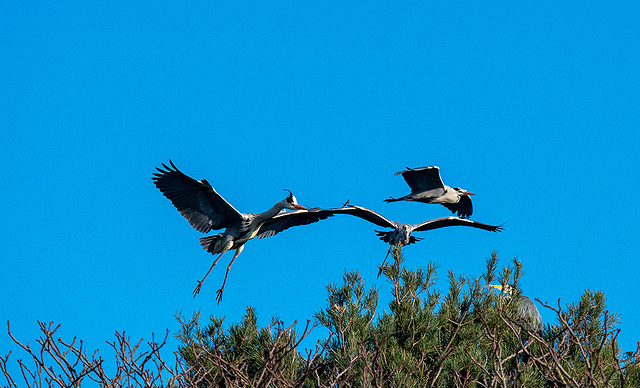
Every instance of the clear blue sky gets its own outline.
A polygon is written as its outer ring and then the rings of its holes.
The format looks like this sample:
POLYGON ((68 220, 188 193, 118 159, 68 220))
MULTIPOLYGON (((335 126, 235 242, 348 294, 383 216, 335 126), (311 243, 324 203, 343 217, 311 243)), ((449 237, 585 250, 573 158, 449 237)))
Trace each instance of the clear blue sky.
MULTIPOLYGON (((0 354, 14 348, 3 325, 10 319, 15 335, 34 343, 38 320, 62 323, 61 335, 81 337, 90 349, 104 349, 116 330, 124 330, 135 339, 178 328, 173 316, 176 312, 224 315, 228 322, 238 322, 247 304, 255 307, 264 325, 276 314, 288 324, 304 321, 325 305, 326 283, 341 282, 344 269, 359 270, 367 284, 381 287, 384 300, 389 300, 388 284, 375 276, 388 247, 373 234, 373 225, 346 215, 248 243, 231 270, 222 304, 216 306, 215 295, 232 254, 225 255, 196 298, 190 294, 213 260, 197 243, 200 236, 151 183, 153 169, 171 158, 184 173, 206 179, 241 212, 262 212, 284 197, 283 188, 291 189, 304 206, 336 207, 347 201, 377 210, 391 219, 412 223, 450 214, 443 206, 408 203, 384 204, 383 199, 408 193, 405 182, 392 174, 406 166, 439 165, 445 183, 475 192, 473 220, 507 225, 501 235, 461 227, 418 234, 425 240, 404 249, 408 267, 440 264, 439 288, 446 288, 446 271, 480 277, 492 251, 497 251, 503 265, 516 255, 524 264, 523 293, 552 303, 576 301, 585 289, 605 290, 609 309, 620 313, 622 346, 629 351, 640 337, 638 242, 640 118, 640 5, 636 2, 601 3, 513 2, 379 2, 371 4, 276 2, 81 2, 3 2, 0 8, 0 117, 3 150, 0 154, 1 257, 0 354)), ((543 319, 554 318, 544 309, 543 319)))

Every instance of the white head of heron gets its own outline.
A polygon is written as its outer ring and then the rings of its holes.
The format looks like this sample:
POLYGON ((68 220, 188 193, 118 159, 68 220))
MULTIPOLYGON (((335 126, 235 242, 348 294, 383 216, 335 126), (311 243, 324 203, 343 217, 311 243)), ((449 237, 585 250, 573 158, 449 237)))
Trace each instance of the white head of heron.
POLYGON ((290 209, 293 210, 306 210, 308 209, 298 204, 296 198, 289 189, 284 189, 284 190, 289 192, 289 196, 284 200, 284 208, 290 209))
POLYGON ((506 286, 498 285, 490 285, 488 286, 498 290, 505 294, 509 295, 509 296, 513 295, 514 289, 511 285, 504 285, 506 286))

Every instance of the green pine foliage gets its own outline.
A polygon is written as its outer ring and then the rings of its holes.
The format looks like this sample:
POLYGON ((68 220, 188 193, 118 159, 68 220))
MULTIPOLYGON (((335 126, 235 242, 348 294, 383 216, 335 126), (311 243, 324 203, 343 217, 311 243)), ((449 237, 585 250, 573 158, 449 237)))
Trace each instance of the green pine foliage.
POLYGON ((302 338, 296 341, 296 333, 291 327, 285 328, 282 322, 275 317, 271 326, 262 328, 258 327, 255 312, 251 307, 247 307, 246 312, 241 322, 230 325, 226 331, 223 327, 223 320, 212 316, 209 323, 203 328, 200 324, 200 314, 196 313, 187 322, 177 316, 183 327, 177 336, 181 343, 179 352, 188 368, 185 368, 185 381, 189 382, 188 386, 280 386, 282 382, 287 386, 300 386, 306 378, 299 373, 306 365, 314 362, 313 358, 308 362, 295 351, 302 338))
POLYGON ((381 267, 381 272, 389 282, 392 299, 386 308, 378 309, 379 290, 366 284, 357 271, 345 272, 342 285, 327 285, 327 305, 315 313, 316 324, 328 328, 331 334, 313 349, 300 352, 300 342, 314 328, 307 325, 301 333, 275 318, 269 327, 259 328, 253 308, 248 307, 243 320, 225 329, 221 318, 212 317, 206 326, 201 327, 199 313, 182 323, 180 352, 191 382, 197 382, 199 386, 333 387, 640 387, 640 348, 624 354, 616 342, 618 317, 606 309, 604 293, 586 290, 579 301, 565 306, 537 305, 552 311, 557 318, 540 329, 534 328, 526 317, 518 316, 519 281, 522 275, 522 264, 516 259, 498 272, 498 259, 495 253, 487 260, 487 271, 477 279, 447 272, 448 290, 436 291, 437 266, 432 264, 424 268, 410 269, 405 266, 401 248, 393 249, 394 262, 381 267), (492 291, 486 286, 496 283, 512 286, 514 291, 510 297, 492 291))
POLYGON ((486 271, 478 278, 447 272, 446 287, 437 288, 438 268, 433 264, 414 269, 406 268, 400 247, 393 248, 393 262, 379 267, 389 286, 390 302, 380 308, 379 289, 368 286, 357 271, 345 272, 342 284, 327 285, 327 304, 314 314, 314 325, 308 319, 303 329, 296 329, 296 321, 288 327, 275 316, 267 327, 260 327, 254 310, 248 306, 243 318, 237 323, 225 324, 224 319, 213 316, 205 323, 198 312, 188 319, 178 316, 182 328, 177 334, 180 344, 173 360, 161 357, 169 331, 162 341, 132 343, 123 331, 109 344, 115 354, 116 372, 106 373, 102 357, 97 351, 91 354, 81 340, 56 338, 57 325, 39 322, 42 335, 32 347, 15 338, 7 325, 9 337, 29 356, 16 359, 22 376, 11 376, 9 361, 10 353, 0 357, 0 372, 9 387, 17 388, 19 377, 30 387, 77 387, 88 381, 108 387, 360 387, 640 387, 640 344, 634 351, 624 352, 617 343, 619 317, 607 309, 604 292, 586 290, 579 300, 565 305, 558 302, 554 306, 538 301, 537 306, 553 318, 541 327, 523 307, 528 303, 517 286, 523 274, 521 263, 516 259, 499 269, 496 253, 487 259, 486 271), (330 334, 311 349, 302 349, 301 343, 317 325, 326 327, 330 334), (487 286, 502 284, 502 294, 487 286))

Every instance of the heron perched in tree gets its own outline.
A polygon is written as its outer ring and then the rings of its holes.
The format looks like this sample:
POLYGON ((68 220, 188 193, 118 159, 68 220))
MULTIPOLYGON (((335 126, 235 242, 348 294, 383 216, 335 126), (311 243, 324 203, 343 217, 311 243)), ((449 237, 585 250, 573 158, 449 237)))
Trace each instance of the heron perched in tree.
POLYGON ((464 218, 469 218, 473 211, 470 195, 474 194, 458 187, 452 188, 444 184, 440 176, 439 167, 435 166, 412 168, 407 167, 407 170, 399 171, 394 175, 402 175, 406 182, 411 187, 411 193, 399 198, 390 197, 384 202, 409 201, 440 204, 446 207, 454 214, 457 212, 459 217, 464 218))
MULTIPOLYGON (((517 309, 518 317, 522 319, 529 324, 532 329, 537 330, 541 330, 543 324, 541 316, 536 306, 531 299, 524 295, 520 295, 518 301, 517 309)), ((509 297, 512 297, 515 291, 511 285, 488 285, 491 287, 501 291, 501 292, 509 297)))
POLYGON ((222 233, 201 238, 200 241, 203 248, 213 254, 219 254, 205 275, 193 291, 194 296, 198 294, 205 279, 215 266, 222 255, 229 250, 236 249, 235 253, 227 268, 222 287, 217 291, 216 300, 220 303, 230 268, 234 261, 243 249, 246 242, 255 237, 262 238, 274 235, 290 227, 309 224, 329 217, 333 214, 331 210, 317 209, 308 209, 298 204, 294 195, 289 190, 289 195, 284 199, 278 202, 270 209, 262 213, 242 213, 238 211, 221 196, 215 190, 207 180, 203 179, 199 181, 192 178, 179 171, 173 163, 169 160, 170 166, 163 164, 163 168, 157 168, 158 172, 154 173, 152 179, 157 188, 165 195, 196 230, 206 233, 212 230, 225 229, 222 233), (284 209, 295 210, 290 212, 280 212, 284 209))

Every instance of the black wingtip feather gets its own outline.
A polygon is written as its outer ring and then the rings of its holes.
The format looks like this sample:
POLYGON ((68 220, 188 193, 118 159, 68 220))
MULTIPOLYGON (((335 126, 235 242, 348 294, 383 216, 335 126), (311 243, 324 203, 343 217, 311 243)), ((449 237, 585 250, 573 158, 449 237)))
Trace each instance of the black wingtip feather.
POLYGON ((202 183, 210 188, 214 189, 213 188, 212 185, 205 179, 203 177, 201 180, 201 184, 202 183))

